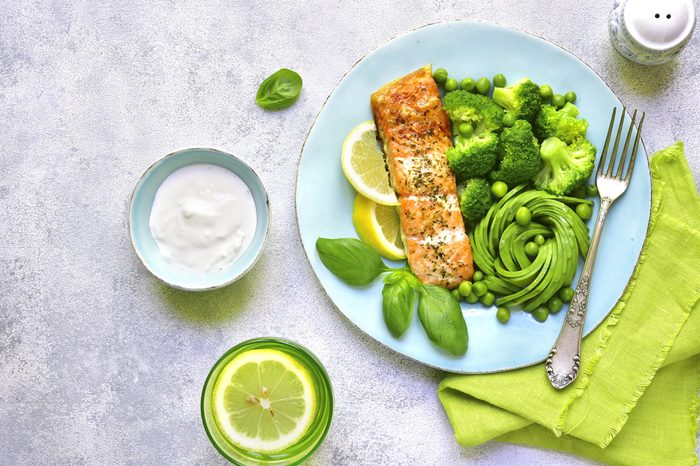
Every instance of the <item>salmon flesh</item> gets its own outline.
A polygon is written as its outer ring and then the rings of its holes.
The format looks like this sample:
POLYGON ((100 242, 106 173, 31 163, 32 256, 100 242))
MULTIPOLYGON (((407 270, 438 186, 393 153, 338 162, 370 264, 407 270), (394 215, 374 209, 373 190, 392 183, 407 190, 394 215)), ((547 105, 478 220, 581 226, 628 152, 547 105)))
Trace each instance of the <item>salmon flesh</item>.
POLYGON ((372 94, 370 102, 379 137, 383 147, 391 184, 400 200, 399 210, 402 235, 408 262, 413 272, 423 283, 439 285, 451 289, 457 287, 462 281, 471 279, 473 274, 473 260, 469 241, 460 210, 455 178, 444 153, 452 144, 449 118, 443 109, 439 91, 428 65, 384 86, 372 94))

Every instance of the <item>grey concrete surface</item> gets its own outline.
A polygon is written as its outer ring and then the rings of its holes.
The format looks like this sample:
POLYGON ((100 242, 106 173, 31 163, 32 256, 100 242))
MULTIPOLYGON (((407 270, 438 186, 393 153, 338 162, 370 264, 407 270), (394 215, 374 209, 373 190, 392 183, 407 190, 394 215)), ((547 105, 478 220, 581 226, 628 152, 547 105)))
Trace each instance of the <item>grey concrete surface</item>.
POLYGON ((647 110, 645 140, 649 151, 659 149, 682 138, 696 179, 700 181, 700 40, 696 37, 677 62, 654 68, 639 67, 618 56, 608 44, 606 18, 612 2, 535 0, 330 2, 256 2, 132 0, 110 3, 8 0, 0 3, 0 395, 0 465, 117 464, 224 464, 202 430, 198 406, 201 386, 213 362, 234 343, 264 334, 288 337, 309 346, 325 364, 335 386, 336 404, 332 432, 309 464, 589 464, 584 460, 548 451, 494 443, 472 448, 457 446, 434 389, 443 375, 390 352, 360 332, 336 311, 315 278, 302 251, 295 223, 294 192, 296 169, 302 142, 320 106, 339 78, 362 54, 401 32, 433 21, 459 18, 491 21, 536 33, 580 56, 600 74, 628 106, 647 110), (269 191, 273 217, 269 241, 260 261, 249 275, 229 288, 205 294, 189 294, 169 289, 149 275, 135 255, 128 240, 126 214, 129 195, 141 172, 161 155, 180 147, 213 146, 235 153, 257 169, 269 191), (303 93, 293 109, 268 114, 254 105, 253 97, 260 80, 283 65, 297 69, 305 80, 303 93))

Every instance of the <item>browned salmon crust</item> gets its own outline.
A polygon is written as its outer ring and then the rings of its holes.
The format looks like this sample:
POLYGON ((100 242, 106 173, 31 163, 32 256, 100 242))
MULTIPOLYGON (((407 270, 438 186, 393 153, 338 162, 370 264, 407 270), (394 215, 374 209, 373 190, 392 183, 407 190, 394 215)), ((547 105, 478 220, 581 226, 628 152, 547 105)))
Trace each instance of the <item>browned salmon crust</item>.
POLYGON ((453 288, 473 276, 473 260, 469 241, 460 212, 455 179, 444 154, 451 145, 450 122, 442 107, 439 91, 432 77, 431 69, 429 65, 384 86, 372 94, 370 101, 379 137, 383 145, 391 183, 400 199, 399 212, 405 249, 411 269, 422 282, 453 288))

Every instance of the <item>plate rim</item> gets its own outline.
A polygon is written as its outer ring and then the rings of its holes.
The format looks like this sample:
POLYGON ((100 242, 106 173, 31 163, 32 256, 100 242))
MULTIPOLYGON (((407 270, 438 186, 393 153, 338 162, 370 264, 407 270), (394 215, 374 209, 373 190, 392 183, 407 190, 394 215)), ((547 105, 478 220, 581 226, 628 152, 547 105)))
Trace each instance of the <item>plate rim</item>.
MULTIPOLYGON (((314 276, 326 296, 331 302, 336 311, 340 314, 358 330, 383 347, 402 357, 427 367, 445 372, 456 374, 489 374, 505 372, 533 366, 544 362, 547 357, 525 364, 502 369, 475 371, 464 371, 448 369, 425 362, 408 355, 391 347, 368 333, 343 312, 331 297, 315 271, 310 257, 304 245, 299 218, 298 198, 299 186, 299 174, 301 162, 308 139, 322 112, 345 78, 364 60, 370 55, 393 41, 419 30, 443 24, 484 24, 512 31, 524 35, 534 37, 558 48, 573 57, 587 67, 608 89, 617 100, 623 105, 622 112, 631 119, 627 108, 617 94, 596 70, 591 67, 588 63, 567 49, 537 34, 525 31, 518 28, 501 24, 497 22, 474 19, 446 19, 426 23, 404 31, 380 42, 359 57, 339 78, 327 95, 313 119, 305 136, 298 157, 294 188, 295 198, 294 206, 296 221, 296 229, 302 249, 314 276)), ((599 323, 582 335, 582 339, 588 336, 607 320, 615 307, 625 293, 634 275, 645 248, 650 225, 652 220, 653 204, 652 176, 648 152, 642 136, 640 136, 641 148, 645 155, 644 159, 648 168, 650 192, 649 217, 644 229, 644 237, 631 274, 621 292, 615 299, 615 303, 605 314, 599 323)))

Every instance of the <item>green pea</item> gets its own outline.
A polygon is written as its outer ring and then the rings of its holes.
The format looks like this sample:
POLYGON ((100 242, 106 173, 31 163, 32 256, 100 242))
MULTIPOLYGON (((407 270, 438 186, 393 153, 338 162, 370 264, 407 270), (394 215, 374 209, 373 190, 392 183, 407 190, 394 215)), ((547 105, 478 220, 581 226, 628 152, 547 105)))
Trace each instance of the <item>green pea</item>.
POLYGON ((447 78, 444 84, 444 88, 446 92, 450 92, 454 91, 458 89, 458 83, 456 79, 452 78, 447 78))
POLYGON ((537 235, 536 235, 534 239, 535 243, 539 246, 541 246, 545 243, 545 239, 543 235, 539 234, 537 235))
POLYGON ((589 197, 594 197, 598 194, 598 190, 596 186, 597 185, 588 185, 586 188, 586 195, 589 197))
POLYGON ((467 91, 471 92, 475 89, 476 83, 474 79, 470 78, 465 78, 461 81, 460 86, 460 88, 467 91))
POLYGON ((495 295, 491 292, 487 292, 486 294, 481 297, 481 303, 485 305, 486 306, 490 306, 494 303, 495 299, 495 295))
POLYGON ((555 94, 552 96, 552 100, 551 102, 554 107, 558 108, 563 107, 566 102, 565 97, 560 94, 555 94))
POLYGON ((485 295, 488 291, 486 284, 482 282, 474 282, 472 286, 472 293, 478 297, 481 297, 485 295))
POLYGON ((504 324, 508 322, 510 318, 510 309, 506 307, 500 307, 497 309, 496 316, 497 318, 500 323, 504 324))
POLYGON ((573 103, 575 102, 577 97, 575 92, 571 91, 568 91, 564 96, 565 101, 568 102, 573 103))
POLYGON ((483 95, 487 94, 489 90, 491 85, 490 81, 485 77, 481 77, 476 83, 476 89, 478 93, 483 95))
POLYGON ((575 293, 574 289, 570 287, 565 287, 560 290, 559 295, 560 298, 563 302, 568 303, 572 300, 575 293))
POLYGON ((587 220, 591 218, 592 214, 592 209, 590 205, 584 204, 579 204, 576 208, 576 214, 583 220, 587 220))
POLYGON ((533 257, 537 255, 539 251, 539 246, 534 242, 527 242, 524 248, 525 252, 528 256, 533 257))
POLYGON ((550 99, 553 95, 553 91, 551 87, 552 86, 546 85, 548 84, 542 84, 544 85, 540 85, 539 89, 541 98, 545 100, 550 99))
POLYGON ((542 322, 546 321, 547 318, 549 314, 549 310, 544 306, 539 306, 534 310, 532 311, 532 315, 537 321, 542 322))
POLYGON ((448 77, 448 73, 446 69, 442 68, 437 68, 433 73, 433 79, 439 84, 444 84, 446 81, 448 77))
POLYGON ((458 289, 453 289, 452 291, 451 289, 451 294, 456 301, 460 302, 462 297, 460 294, 458 289))
POLYGON ((516 222, 521 226, 525 226, 529 224, 531 220, 531 212, 527 207, 523 206, 516 211, 515 218, 516 222))
POLYGON ((483 272, 477 270, 477 271, 474 272, 473 277, 473 281, 476 282, 482 280, 484 275, 483 276, 483 272))
POLYGON ((510 113, 505 113, 503 117, 502 122, 503 126, 507 127, 511 127, 515 124, 516 119, 514 115, 510 113))
POLYGON ((500 73, 496 74, 493 78, 494 87, 505 87, 506 85, 506 79, 504 75, 500 73))
POLYGON ((553 314, 558 312, 562 309, 563 305, 563 304, 562 300, 555 296, 556 297, 553 297, 549 300, 547 305, 549 312, 553 314))
POLYGON ((497 198, 502 198, 508 192, 508 188, 507 184, 501 181, 495 181, 491 186, 491 193, 497 198))
POLYGON ((458 290, 461 295, 465 297, 472 293, 472 283, 469 281, 462 281, 459 286, 458 290))
POLYGON ((470 138, 473 134, 474 130, 472 125, 468 123, 462 123, 458 126, 458 130, 460 135, 465 137, 466 138, 470 138))
POLYGON ((467 297, 466 295, 465 300, 469 303, 473 304, 478 302, 479 301, 479 297, 475 295, 472 291, 467 297))

